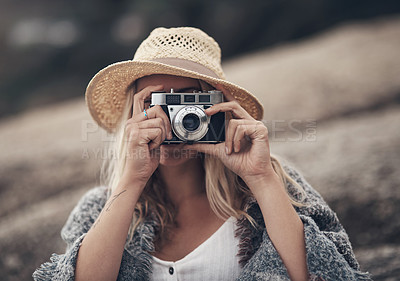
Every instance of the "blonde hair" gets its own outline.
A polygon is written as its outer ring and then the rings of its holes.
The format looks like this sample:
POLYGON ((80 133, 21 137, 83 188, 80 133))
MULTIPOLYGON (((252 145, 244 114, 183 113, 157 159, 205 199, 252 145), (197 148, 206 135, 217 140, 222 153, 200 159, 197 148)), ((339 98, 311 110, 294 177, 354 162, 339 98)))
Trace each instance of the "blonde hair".
MULTIPOLYGON (((209 155, 203 154, 202 160, 205 176, 205 191, 211 208, 218 217, 225 219, 232 216, 238 219, 245 217, 254 227, 256 224, 252 217, 247 214, 245 208, 245 204, 252 195, 251 191, 242 179, 237 175, 226 167, 219 158, 209 155)), ((130 239, 132 239, 135 230, 144 220, 147 216, 153 214, 160 223, 160 227, 155 239, 162 243, 170 228, 175 224, 176 208, 169 199, 166 190, 162 187, 163 183, 157 168, 148 181, 135 207, 133 218, 129 232, 130 239)), ((120 122, 121 124, 116 134, 116 139, 108 148, 109 155, 114 155, 104 161, 101 173, 101 180, 105 185, 109 187, 109 196, 117 186, 122 176, 125 166, 125 157, 127 150, 125 138, 124 122, 120 122)), ((279 176, 286 187, 288 181, 297 189, 303 199, 305 194, 301 186, 289 176, 283 168, 276 156, 271 155, 271 159, 272 167, 279 176)), ((132 95, 128 95, 126 106, 123 113, 123 120, 127 120, 130 117, 133 99, 132 95)), ((288 191, 287 192, 293 206, 302 206, 301 199, 299 200, 292 197, 288 191)), ((202 83, 200 83, 202 88, 207 87, 202 83)))

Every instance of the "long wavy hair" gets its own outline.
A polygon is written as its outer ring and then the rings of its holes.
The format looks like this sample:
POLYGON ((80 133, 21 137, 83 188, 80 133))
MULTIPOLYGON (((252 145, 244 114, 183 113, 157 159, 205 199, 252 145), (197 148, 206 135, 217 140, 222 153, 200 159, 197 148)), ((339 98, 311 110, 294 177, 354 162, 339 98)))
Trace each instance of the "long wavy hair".
MULTIPOLYGON (((252 217, 247 214, 245 209, 245 203, 249 198, 253 196, 249 188, 241 178, 225 166, 219 158, 213 156, 200 153, 200 157, 203 165, 205 177, 205 191, 211 208, 218 217, 225 219, 232 216, 238 219, 245 217, 254 226, 256 224, 252 217)), ((164 238, 166 238, 171 227, 175 225, 175 219, 177 212, 176 206, 174 206, 169 198, 165 188, 163 188, 163 181, 157 168, 148 181, 139 199, 136 204, 130 229, 128 234, 131 240, 136 228, 143 222, 145 218, 151 215, 159 221, 159 229, 155 237, 156 241, 164 242, 164 238)), ((111 142, 108 148, 108 154, 113 156, 105 159, 101 172, 101 182, 109 187, 109 196, 117 186, 122 176, 125 166, 125 156, 127 152, 124 121, 122 121, 120 126, 115 135, 115 141, 111 142)), ((271 160, 272 166, 286 187, 288 181, 297 189, 299 194, 304 198, 305 193, 301 186, 289 176, 283 168, 280 162, 276 156, 271 155, 271 160)), ((131 94, 127 94, 127 100, 123 115, 123 120, 130 118, 135 87, 135 82, 130 88, 131 94)), ((302 199, 294 199, 287 190, 287 192, 293 206, 303 206, 302 199)), ((200 81, 201 88, 206 90, 211 87, 202 81, 200 81)))

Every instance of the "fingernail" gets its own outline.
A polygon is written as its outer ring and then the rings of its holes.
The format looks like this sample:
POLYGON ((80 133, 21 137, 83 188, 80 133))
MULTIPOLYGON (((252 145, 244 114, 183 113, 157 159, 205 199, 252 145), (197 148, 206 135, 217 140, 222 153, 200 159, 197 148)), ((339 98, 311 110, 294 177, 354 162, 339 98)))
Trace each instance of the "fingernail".
POLYGON ((229 154, 229 150, 227 146, 225 148, 226 154, 229 154))
POLYGON ((173 135, 172 137, 172 132, 169 132, 168 137, 170 139, 172 139, 173 135))

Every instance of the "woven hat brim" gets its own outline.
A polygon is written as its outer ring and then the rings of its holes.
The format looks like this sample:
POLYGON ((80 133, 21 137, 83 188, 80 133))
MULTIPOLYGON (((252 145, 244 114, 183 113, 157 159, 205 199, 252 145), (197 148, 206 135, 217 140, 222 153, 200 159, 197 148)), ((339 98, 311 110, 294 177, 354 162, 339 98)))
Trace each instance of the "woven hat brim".
POLYGON ((92 79, 89 83, 85 95, 86 103, 93 119, 103 128, 109 132, 114 132, 120 121, 128 94, 131 94, 128 89, 133 82, 140 78, 154 74, 163 74, 179 76, 202 80, 208 83, 214 87, 219 84, 231 93, 239 103, 251 116, 257 120, 263 119, 263 106, 255 96, 248 91, 241 87, 225 80, 216 78, 178 67, 152 61, 136 61, 130 60, 112 64, 99 71, 92 79))

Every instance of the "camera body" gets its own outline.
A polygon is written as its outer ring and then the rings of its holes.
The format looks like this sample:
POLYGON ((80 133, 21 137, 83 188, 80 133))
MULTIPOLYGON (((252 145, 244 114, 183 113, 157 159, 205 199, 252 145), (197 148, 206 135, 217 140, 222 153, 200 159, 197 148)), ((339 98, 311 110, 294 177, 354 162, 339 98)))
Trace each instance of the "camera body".
POLYGON ((219 112, 211 116, 207 116, 204 110, 215 104, 223 102, 223 95, 221 91, 206 91, 208 92, 195 91, 192 93, 175 93, 172 88, 170 93, 162 92, 152 92, 151 97, 151 101, 150 108, 159 104, 170 120, 171 124, 173 138, 170 140, 166 139, 162 144, 179 143, 185 142, 190 144, 194 142, 209 143, 216 143, 225 141, 225 112, 219 112))

